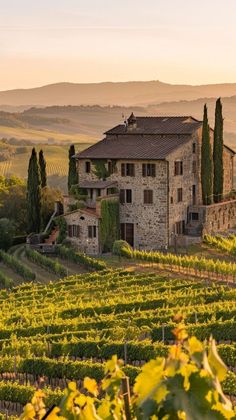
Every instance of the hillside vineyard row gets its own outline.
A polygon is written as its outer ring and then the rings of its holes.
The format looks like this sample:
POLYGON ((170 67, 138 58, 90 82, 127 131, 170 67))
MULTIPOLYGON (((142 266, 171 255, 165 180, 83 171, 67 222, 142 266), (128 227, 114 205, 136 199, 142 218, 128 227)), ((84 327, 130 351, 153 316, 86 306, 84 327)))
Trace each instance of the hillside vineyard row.
POLYGON ((129 376, 132 383, 146 360, 167 354, 170 345, 174 338, 172 332, 174 327, 173 316, 177 313, 184 314, 188 333, 195 335, 202 340, 213 334, 218 344, 218 352, 230 369, 223 386, 226 393, 234 396, 236 387, 236 377, 234 373, 236 366, 236 290, 220 285, 205 286, 202 281, 157 274, 137 274, 123 270, 104 270, 104 271, 74 276, 46 285, 38 285, 33 283, 23 284, 9 292, 2 290, 0 294, 0 350, 0 401, 9 401, 23 405, 30 400, 36 386, 43 388, 47 385, 46 402, 48 406, 59 401, 62 395, 62 389, 67 381, 75 379, 80 387, 84 378, 89 375, 99 381, 103 377, 104 363, 115 353, 126 362, 125 371, 129 376))

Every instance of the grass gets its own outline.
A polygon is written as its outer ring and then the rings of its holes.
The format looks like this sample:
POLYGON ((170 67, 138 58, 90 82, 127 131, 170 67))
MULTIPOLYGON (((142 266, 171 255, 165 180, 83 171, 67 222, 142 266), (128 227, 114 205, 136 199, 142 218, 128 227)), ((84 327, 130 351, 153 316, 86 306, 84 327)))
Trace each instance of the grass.
MULTIPOLYGON (((68 164, 68 145, 49 145, 37 144, 36 148, 38 152, 42 148, 44 152, 45 159, 46 159, 47 165, 48 185, 56 187, 61 188, 61 190, 66 191, 67 182, 68 164)), ((27 178, 28 162, 30 157, 31 151, 33 146, 25 146, 25 153, 19 154, 15 154, 12 159, 8 161, 0 162, 0 175, 7 176, 11 175, 15 175, 21 178, 27 178)), ((80 151, 90 146, 90 143, 76 143, 75 145, 76 151, 80 151)))
POLYGON ((72 133, 61 133, 51 130, 14 127, 0 126, 0 138, 14 138, 19 139, 19 141, 23 139, 28 140, 42 142, 48 142, 49 139, 54 139, 55 142, 84 143, 94 142, 95 138, 91 136, 86 134, 72 133))

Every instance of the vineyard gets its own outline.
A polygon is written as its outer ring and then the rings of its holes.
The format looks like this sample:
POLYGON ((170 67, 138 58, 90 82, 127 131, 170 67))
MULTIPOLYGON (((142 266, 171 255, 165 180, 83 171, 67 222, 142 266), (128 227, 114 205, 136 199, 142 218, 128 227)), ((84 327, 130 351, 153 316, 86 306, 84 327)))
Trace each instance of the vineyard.
POLYGON ((2 290, 0 296, 0 412, 8 408, 12 414, 19 414, 24 404, 30 400, 36 388, 45 388, 46 405, 58 404, 62 394, 62 390, 69 381, 75 380, 80 389, 85 377, 90 376, 99 382, 104 377, 104 364, 115 354, 125 360, 124 372, 129 376, 132 385, 142 366, 146 361, 159 356, 165 356, 174 340, 173 331, 175 324, 172 317, 177 314, 184 315, 187 332, 202 340, 213 335, 217 342, 220 355, 230 370, 223 384, 223 390, 233 398, 236 393, 236 310, 236 289, 218 284, 205 284, 201 279, 195 280, 179 275, 154 273, 135 273, 127 269, 119 270, 106 270, 73 276, 45 285, 27 282, 10 291, 2 290))
POLYGON ((204 242, 209 246, 213 248, 215 248, 234 257, 236 256, 236 235, 229 235, 228 237, 224 237, 220 235, 213 236, 209 235, 205 235, 204 238, 204 242))

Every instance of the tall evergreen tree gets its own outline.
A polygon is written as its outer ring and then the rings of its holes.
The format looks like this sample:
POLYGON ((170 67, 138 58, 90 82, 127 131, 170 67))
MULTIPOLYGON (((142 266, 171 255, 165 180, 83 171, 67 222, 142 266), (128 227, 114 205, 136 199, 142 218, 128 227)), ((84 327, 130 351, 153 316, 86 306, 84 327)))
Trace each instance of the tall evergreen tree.
POLYGON ((39 155, 39 166, 40 170, 41 186, 43 188, 47 186, 47 181, 46 166, 46 162, 44 158, 43 150, 40 150, 39 155))
POLYGON ((78 174, 76 166, 76 161, 74 157, 75 155, 75 149, 74 145, 71 145, 69 149, 69 163, 68 182, 68 192, 70 192, 70 190, 73 185, 77 185, 79 180, 78 179, 78 174))
POLYGON ((41 225, 41 186, 40 171, 37 158, 37 154, 34 147, 29 161, 28 171, 27 190, 27 203, 28 225, 28 232, 35 232, 39 234, 41 225))
POLYGON ((224 169, 223 166, 223 123, 222 108, 221 97, 216 101, 215 114, 214 140, 213 155, 214 168, 213 181, 213 188, 214 200, 216 203, 221 201, 223 194, 224 169))
POLYGON ((210 131, 208 121, 208 116, 207 107, 205 103, 204 110, 203 124, 202 135, 201 160, 201 174, 202 196, 202 200, 204 205, 211 204, 212 200, 212 153, 210 141, 210 131))

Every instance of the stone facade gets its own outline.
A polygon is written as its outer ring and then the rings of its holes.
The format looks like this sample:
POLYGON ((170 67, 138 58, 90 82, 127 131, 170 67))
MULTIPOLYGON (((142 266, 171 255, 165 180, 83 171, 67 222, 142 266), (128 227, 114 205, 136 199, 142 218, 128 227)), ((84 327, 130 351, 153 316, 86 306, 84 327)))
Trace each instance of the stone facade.
POLYGON ((198 210, 199 212, 200 220, 203 225, 203 230, 202 234, 215 234, 218 232, 227 231, 228 229, 235 228, 236 224, 236 200, 234 199, 228 201, 207 206, 199 206, 198 210))
POLYGON ((93 255, 99 254, 99 220, 96 214, 88 211, 82 210, 77 210, 64 215, 67 225, 71 229, 72 237, 70 234, 68 228, 67 238, 75 247, 78 251, 87 253, 93 255), (96 229, 96 237, 90 238, 88 234, 89 227, 93 227, 93 229, 96 229), (78 227, 78 231, 76 228, 73 227, 78 227))
MULTIPOLYGON (((156 121, 159 126, 155 127, 155 119, 141 120, 133 116, 128 126, 118 126, 108 132, 105 140, 101 141, 101 147, 94 146, 94 152, 91 157, 90 149, 79 154, 77 158, 77 168, 81 186, 87 190, 89 198, 87 203, 88 207, 94 206, 94 214, 86 214, 86 210, 75 211, 65 216, 67 224, 78 223, 81 227, 81 238, 71 239, 81 249, 86 249, 88 253, 95 254, 100 251, 99 238, 99 221, 101 216, 99 210, 99 201, 111 195, 111 190, 109 182, 115 185, 122 198, 120 205, 120 224, 121 237, 129 242, 136 249, 162 249, 174 244, 176 235, 181 236, 186 233, 190 235, 194 232, 200 235, 203 229, 214 231, 233 227, 236 223, 234 216, 234 203, 208 206, 202 206, 201 177, 201 148, 202 126, 200 122, 189 117, 173 117, 173 125, 180 131, 173 134, 172 118, 162 118, 162 122, 156 121), (107 168, 112 167, 111 173, 103 180, 99 180, 95 174, 94 161, 101 159, 107 168), (144 176, 143 169, 144 164, 155 165, 155 175, 144 176), (147 141, 150 149, 155 146, 155 156, 151 157, 145 149, 145 134, 141 134, 142 130, 148 132, 147 141), (97 238, 88 238, 88 227, 93 223, 97 228, 97 238), (125 164, 132 164, 134 168, 134 174, 121 171, 125 164), (150 135, 152 129, 154 134, 161 123, 164 131, 171 134, 150 135), (159 157, 158 144, 164 151, 168 145, 168 151, 164 157, 159 157), (113 151, 120 155, 119 142, 120 140, 124 158, 113 157, 113 151), (81 223, 81 214, 86 215, 81 223), (188 124, 186 130, 186 135, 184 124, 188 124), (112 143, 112 150, 106 154, 110 149, 112 143), (141 155, 138 159, 137 153, 141 155)), ((234 153, 229 147, 224 147, 224 192, 229 193, 233 187, 233 159, 234 153)), ((213 144, 213 133, 211 129, 211 141, 213 144)))

